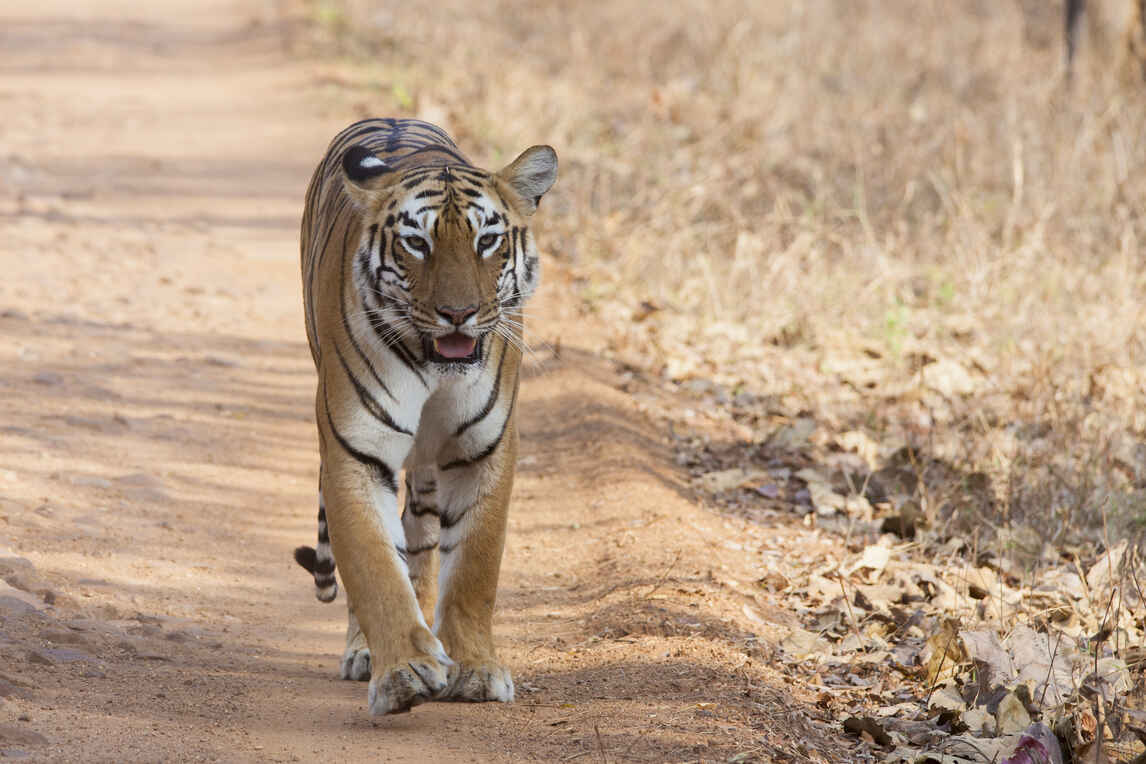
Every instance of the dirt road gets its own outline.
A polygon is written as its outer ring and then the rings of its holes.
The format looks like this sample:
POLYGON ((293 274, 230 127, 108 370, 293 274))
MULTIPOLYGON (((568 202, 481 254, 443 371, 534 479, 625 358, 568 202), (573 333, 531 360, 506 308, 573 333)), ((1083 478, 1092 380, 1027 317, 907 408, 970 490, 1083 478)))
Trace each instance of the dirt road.
POLYGON ((292 42, 299 22, 272 2, 176 0, 159 4, 41 0, 0 12, 0 264, 0 574, 0 756, 49 761, 601 761, 768 760, 768 751, 814 749, 802 697, 792 695, 766 661, 772 625, 784 621, 748 589, 789 538, 704 512, 690 496, 674 466, 664 433, 644 411, 668 404, 594 355, 594 326, 577 313, 566 270, 549 262, 532 327, 539 350, 522 388, 522 452, 501 586, 497 638, 518 683, 518 701, 511 706, 431 704, 394 718, 367 717, 365 684, 336 680, 346 607, 316 602, 309 579, 290 559, 294 545, 313 542, 317 454, 312 417, 313 373, 302 327, 297 269, 297 223, 307 176, 332 133, 356 117, 330 98, 320 62, 299 53, 292 42))

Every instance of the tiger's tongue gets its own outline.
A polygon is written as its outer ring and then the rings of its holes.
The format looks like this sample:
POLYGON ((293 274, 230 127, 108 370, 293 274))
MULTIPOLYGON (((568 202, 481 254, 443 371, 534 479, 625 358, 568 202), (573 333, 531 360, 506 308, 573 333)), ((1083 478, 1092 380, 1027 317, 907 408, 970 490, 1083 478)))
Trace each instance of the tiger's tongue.
POLYGON ((476 342, 475 338, 457 332, 434 339, 435 350, 443 357, 452 359, 465 358, 473 353, 476 342))

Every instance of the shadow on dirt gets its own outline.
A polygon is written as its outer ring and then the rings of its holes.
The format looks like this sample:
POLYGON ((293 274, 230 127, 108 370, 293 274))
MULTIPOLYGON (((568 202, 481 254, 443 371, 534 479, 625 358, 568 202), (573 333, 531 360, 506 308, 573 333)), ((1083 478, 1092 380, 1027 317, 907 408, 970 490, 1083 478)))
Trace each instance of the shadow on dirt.
MULTIPOLYGON (((304 343, 271 342, 232 336, 160 333, 136 326, 106 324, 60 315, 33 318, 9 311, 0 316, 0 342, 16 351, 2 376, 0 461, 26 477, 0 498, 10 524, 29 526, 55 554, 76 554, 75 575, 82 579, 116 581, 117 597, 126 601, 134 588, 164 589, 164 577, 133 576, 131 584, 115 572, 135 562, 144 569, 160 559, 202 566, 195 549, 212 550, 215 539, 241 537, 260 550, 282 546, 284 561, 290 557, 283 528, 307 523, 297 510, 313 502, 316 459, 312 432, 311 361, 304 343), (82 574, 82 557, 113 556, 118 561, 112 572, 82 574), (274 475, 275 486, 268 490, 265 475, 274 475)), ((210 563, 220 589, 211 598, 243 597, 252 570, 252 561, 226 559, 210 563)), ((61 559, 58 571, 43 574, 71 579, 73 574, 61 559)))

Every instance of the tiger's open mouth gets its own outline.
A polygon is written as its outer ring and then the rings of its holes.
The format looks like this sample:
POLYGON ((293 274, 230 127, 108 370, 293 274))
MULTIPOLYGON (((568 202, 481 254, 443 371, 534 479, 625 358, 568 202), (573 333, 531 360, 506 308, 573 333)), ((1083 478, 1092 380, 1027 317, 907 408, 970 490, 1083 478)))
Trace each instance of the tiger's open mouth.
POLYGON ((480 339, 456 332, 441 337, 425 339, 426 355, 429 360, 439 363, 476 363, 480 358, 480 339))

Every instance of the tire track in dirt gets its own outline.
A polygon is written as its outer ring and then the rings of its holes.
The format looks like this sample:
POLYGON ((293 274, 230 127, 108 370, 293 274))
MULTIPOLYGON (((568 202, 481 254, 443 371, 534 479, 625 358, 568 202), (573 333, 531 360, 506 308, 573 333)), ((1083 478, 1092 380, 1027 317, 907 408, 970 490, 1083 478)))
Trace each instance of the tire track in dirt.
MULTIPOLYGON (((353 116, 323 95, 321 63, 298 53, 292 42, 300 18, 271 3, 175 0, 150 6, 106 1, 89 9, 51 0, 0 13, 0 100, 7 116, 0 138, 0 339, 0 710, 0 753, 56 761, 313 761, 330 755, 345 761, 696 760, 767 751, 767 738, 819 735, 791 710, 804 702, 767 669, 769 627, 741 613, 754 598, 735 583, 759 578, 764 531, 699 511, 674 468, 662 433, 643 415, 608 363, 588 352, 595 334, 570 298, 572 274, 549 262, 532 336, 575 344, 560 355, 542 350, 522 383, 522 451, 500 592, 497 638, 518 683, 518 702, 511 706, 430 704, 398 718, 372 719, 365 714, 365 685, 335 680, 345 608, 317 603, 289 550, 312 539, 317 457, 312 419, 313 373, 303 334, 297 277, 297 222, 307 178, 330 136, 353 116)), ((647 389, 645 404, 672 405, 647 389)))

